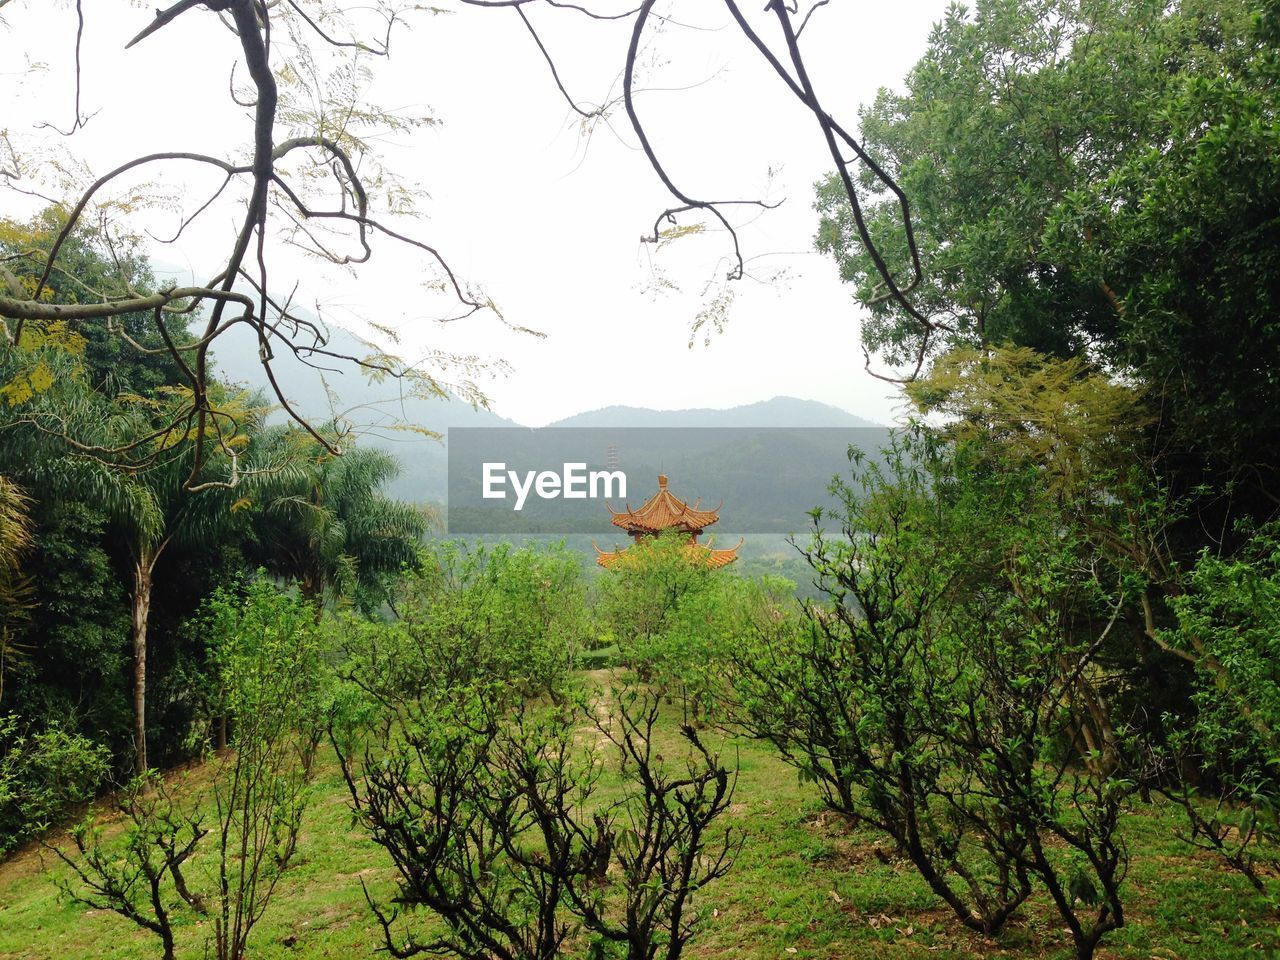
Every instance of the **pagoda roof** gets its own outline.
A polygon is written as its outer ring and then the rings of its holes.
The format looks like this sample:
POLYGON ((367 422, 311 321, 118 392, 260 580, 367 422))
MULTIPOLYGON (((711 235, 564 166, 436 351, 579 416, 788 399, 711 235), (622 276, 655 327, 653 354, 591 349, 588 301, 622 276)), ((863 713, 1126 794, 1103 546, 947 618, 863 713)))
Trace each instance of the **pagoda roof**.
MULTIPOLYGON (((686 554, 693 560, 701 562, 711 569, 717 569, 733 562, 738 558, 738 550, 742 544, 742 540, 732 548, 718 549, 690 541, 685 547, 686 554)), ((611 568, 628 562, 637 555, 629 552, 630 547, 609 551, 603 551, 596 546, 597 562, 602 567, 611 568)))
POLYGON ((658 475, 659 490, 637 510, 614 511, 609 507, 613 524, 633 534, 656 533, 672 529, 695 533, 718 521, 718 509, 701 509, 700 498, 692 506, 673 495, 668 488, 668 478, 664 475, 658 475))

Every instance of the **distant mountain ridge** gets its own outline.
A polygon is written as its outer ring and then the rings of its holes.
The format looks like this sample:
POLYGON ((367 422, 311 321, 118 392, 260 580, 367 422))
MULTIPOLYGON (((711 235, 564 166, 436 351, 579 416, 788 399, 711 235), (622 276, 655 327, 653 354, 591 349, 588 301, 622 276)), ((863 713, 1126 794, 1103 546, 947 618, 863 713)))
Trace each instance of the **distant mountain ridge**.
MULTIPOLYGON (((361 445, 389 451, 402 462, 402 474, 388 486, 388 493, 405 501, 442 503, 446 496, 448 461, 446 442, 403 429, 405 423, 445 435, 450 428, 522 427, 517 422, 453 397, 433 398, 401 395, 402 384, 392 378, 372 383, 356 369, 321 374, 290 355, 278 353, 273 369, 292 407, 310 420, 323 423, 336 412, 358 424, 361 445)), ((547 426, 559 428, 690 427, 874 427, 879 425, 826 403, 790 397, 776 398, 724 409, 659 410, 619 405, 571 415, 547 426)), ((272 394, 259 359, 256 339, 248 327, 235 327, 218 339, 213 349, 218 372, 223 380, 272 394)), ((345 330, 331 330, 330 350, 362 357, 369 348, 345 330)))
POLYGON ((569 416, 547 425, 551 427, 754 427, 875 427, 882 426, 834 406, 816 401, 778 395, 771 399, 728 408, 694 408, 675 410, 657 410, 648 408, 614 405, 569 416))

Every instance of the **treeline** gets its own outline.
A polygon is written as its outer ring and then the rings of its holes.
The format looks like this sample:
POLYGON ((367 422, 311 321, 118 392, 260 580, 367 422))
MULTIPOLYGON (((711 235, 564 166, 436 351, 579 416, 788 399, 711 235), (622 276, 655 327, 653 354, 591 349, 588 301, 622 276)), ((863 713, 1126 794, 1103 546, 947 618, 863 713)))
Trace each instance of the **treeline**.
MULTIPOLYGON (((0 850, 9 848, 92 792, 107 775, 116 780, 195 757, 208 736, 220 736, 207 692, 211 653, 188 623, 216 589, 241 589, 256 573, 296 585, 307 602, 319 607, 338 598, 370 611, 385 601, 387 578, 412 561, 427 520, 414 508, 386 500, 378 490, 399 468, 386 454, 355 447, 339 459, 299 426, 268 426, 264 399, 213 378, 208 389, 219 393, 218 441, 197 452, 190 423, 174 423, 169 413, 193 385, 164 344, 194 341, 192 315, 178 310, 99 321, 8 323, 9 338, 0 346, 0 581, 0 850)), ((156 283, 142 257, 101 232, 80 231, 64 247, 65 257, 43 283, 50 294, 71 303, 105 289, 153 290, 156 283)), ((0 252, 7 282, 34 292, 62 217, 53 209, 31 223, 0 222, 0 252)))
MULTIPOLYGON (((394 896, 365 895, 385 947, 397 955, 677 958, 698 927, 689 899, 730 869, 741 838, 723 825, 734 772, 706 743, 709 728, 769 743, 830 810, 885 839, 963 926, 997 938, 1035 901, 1049 904, 1085 960, 1127 919, 1134 812, 1151 803, 1177 811, 1181 838, 1238 871, 1274 904, 1280 837, 1280 452, 1280 326, 1275 322, 1280 220, 1280 61, 1276 10, 1217 0, 1002 3, 949 11, 901 94, 884 93, 862 118, 868 153, 900 179, 913 206, 923 281, 910 293, 929 326, 883 297, 853 214, 820 188, 821 240, 871 307, 864 340, 880 359, 919 369, 904 389, 919 416, 874 463, 856 456, 836 483, 838 536, 823 521, 799 544, 818 596, 798 603, 789 584, 700 568, 677 539, 649 542, 587 589, 578 559, 562 551, 413 544, 417 521, 376 496, 378 458, 332 459, 303 432, 263 428, 257 402, 224 386, 225 439, 200 455, 162 423, 166 396, 189 382, 147 345, 187 334, 179 314, 139 318, 134 326, 27 326, 4 347, 0 566, 6 612, 0 804, 18 830, 52 818, 115 767, 116 778, 208 751, 213 765, 206 798, 142 776, 117 795, 126 835, 106 838, 85 820, 63 851, 78 877, 69 894, 150 930, 172 956, 175 910, 213 918, 213 954, 238 959, 295 853, 317 755, 336 754, 355 820, 397 869, 394 896), (654 747, 664 699, 682 714, 679 757, 654 747), (594 654, 617 670, 590 683, 579 668, 594 654), (351 608, 317 617, 320 599, 342 593, 351 608)), ((910 263, 893 196, 863 210, 880 249, 910 263)), ((26 253, 53 225, 23 229, 7 260, 21 284, 26 253)), ((83 275, 59 277, 69 295, 106 263, 85 237, 83 275)))
MULTIPOLYGON (((879 287, 880 276, 836 181, 818 185, 818 248, 832 256, 869 311, 861 333, 874 370, 925 371, 949 349, 1014 345, 1059 359, 1079 359, 1138 386, 1143 394, 1148 454, 1172 497, 1194 499, 1194 508, 1177 533, 1179 553, 1192 555, 1201 547, 1236 549, 1236 520, 1269 517, 1280 503, 1280 410, 1276 372, 1280 352, 1280 152, 1276 151, 1280 80, 1280 15, 1275 4, 1248 0, 1053 0, 1043 3, 1000 0, 950 8, 900 91, 885 89, 860 114, 866 154, 896 178, 910 203, 921 279, 908 298, 931 323, 926 327, 879 287)), ((898 199, 876 182, 861 213, 867 232, 905 282, 913 274, 898 199)))
POLYGON ((1084 960, 1126 919, 1131 863, 1146 854, 1136 810, 1158 803, 1183 840, 1243 874, 1271 902, 1280 875, 1274 659, 1280 576, 1274 533, 1259 529, 1232 561, 1205 554, 1185 564, 1166 552, 1181 509, 1154 487, 1132 386, 1021 350, 976 354, 926 384, 963 413, 945 428, 907 428, 874 463, 856 456, 835 489, 842 506, 800 545, 821 596, 800 603, 788 581, 751 579, 694 563, 681 536, 648 540, 590 585, 576 556, 561 548, 432 544, 389 590, 387 619, 352 610, 317 620, 310 605, 262 580, 244 592, 218 594, 194 627, 211 649, 210 700, 230 723, 229 746, 198 779, 137 779, 113 799, 126 832, 105 833, 91 813, 58 850, 74 873, 66 894, 155 933, 166 957, 211 919, 215 956, 240 958, 265 911, 287 909, 275 892, 300 843, 319 751, 333 751, 357 825, 395 868, 395 887, 363 892, 383 949, 398 955, 679 958, 705 921, 700 892, 730 871, 746 837, 724 816, 733 799, 734 766, 710 745, 729 735, 767 742, 828 809, 885 841, 886 854, 916 870, 958 924, 995 939, 1036 905, 1054 910, 1084 960), (1053 430, 1015 431, 1032 401, 1053 430), (603 645, 608 672, 579 669, 603 645))

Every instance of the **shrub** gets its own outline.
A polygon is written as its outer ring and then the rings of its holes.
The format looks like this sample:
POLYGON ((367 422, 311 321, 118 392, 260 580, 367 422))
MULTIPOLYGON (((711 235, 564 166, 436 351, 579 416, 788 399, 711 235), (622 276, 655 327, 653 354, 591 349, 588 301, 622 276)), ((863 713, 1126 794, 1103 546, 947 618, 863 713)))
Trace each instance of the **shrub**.
POLYGON ((347 669, 378 700, 417 696, 426 689, 463 686, 479 681, 504 681, 526 694, 560 694, 584 648, 588 620, 580 562, 561 546, 547 548, 473 547, 448 541, 427 550, 417 571, 407 571, 393 602, 396 619, 388 625, 349 617, 340 622, 341 644, 350 659, 347 669))
POLYGON ((1083 959, 1091 956, 1103 934, 1124 922, 1120 893, 1128 858, 1117 828, 1132 786, 1117 770, 1111 724, 1088 707, 1099 702, 1091 683, 1095 655, 1114 624, 1119 606, 1093 578, 1086 540, 1073 536, 1029 468, 994 471, 919 431, 896 437, 883 467, 854 456, 854 480, 832 486, 840 501, 838 533, 825 532, 818 513, 811 542, 804 552, 826 599, 806 604, 800 623, 779 621, 757 631, 754 642, 734 647, 731 706, 746 730, 773 743, 806 781, 816 782, 829 808, 887 835, 964 925, 995 934, 1040 883, 1048 890, 1083 959))
POLYGON ((220 590, 207 602, 196 626, 211 650, 219 699, 230 719, 230 749, 215 756, 213 773, 208 791, 171 790, 157 774, 140 777, 121 790, 114 804, 128 826, 121 841, 107 839, 91 815, 72 832, 75 854, 53 849, 72 869, 80 883, 66 888, 70 897, 93 908, 112 911, 159 937, 166 960, 174 956, 173 892, 185 907, 212 918, 212 942, 205 951, 217 960, 243 960, 252 931, 271 903, 278 881, 292 862, 309 793, 312 759, 322 733, 320 710, 326 692, 314 608, 262 579, 249 584, 242 597, 220 590), (213 867, 204 887, 190 885, 182 867, 200 848, 211 835, 213 867))
POLYGON ((34 732, 25 732, 18 717, 0 715, 0 854, 37 835, 51 824, 63 818, 78 805, 90 801, 109 773, 111 756, 108 747, 56 726, 34 732))
POLYGON ((654 694, 614 694, 609 704, 537 707, 525 701, 498 706, 482 687, 433 700, 421 700, 388 714, 365 742, 334 737, 357 818, 389 855, 400 878, 392 906, 365 895, 382 931, 386 950, 396 956, 426 954, 511 960, 554 960, 581 930, 594 937, 594 953, 637 960, 677 959, 698 926, 690 898, 728 870, 737 844, 730 832, 713 830, 732 797, 733 777, 689 727, 683 733, 689 749, 685 769, 672 774, 652 745, 660 701, 654 694), (578 742, 578 724, 590 721, 617 750, 625 797, 611 804, 597 797, 603 766, 599 757, 578 742), (421 935, 402 913, 412 907, 427 907, 443 921, 444 932, 421 935))
POLYGON ((1203 552, 1188 572, 1186 592, 1172 600, 1178 624, 1164 635, 1168 645, 1192 658, 1196 666, 1195 717, 1191 723, 1169 716, 1171 759, 1165 769, 1172 777, 1165 792, 1182 806, 1188 817, 1187 841, 1215 853, 1246 876, 1258 890, 1275 898, 1278 892, 1269 884, 1280 858, 1280 665, 1280 526, 1272 525, 1255 530, 1237 556, 1226 558, 1203 552))

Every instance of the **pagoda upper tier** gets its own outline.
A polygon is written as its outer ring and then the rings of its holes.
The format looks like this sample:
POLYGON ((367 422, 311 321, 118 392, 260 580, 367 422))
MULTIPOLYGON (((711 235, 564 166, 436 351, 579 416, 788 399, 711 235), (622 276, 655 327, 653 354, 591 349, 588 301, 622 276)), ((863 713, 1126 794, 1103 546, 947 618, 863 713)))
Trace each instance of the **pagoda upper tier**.
POLYGON ((718 521, 718 509, 701 509, 699 498, 692 506, 672 494, 668 488, 668 478, 661 474, 658 479, 659 490, 636 510, 627 509, 621 512, 610 510, 613 525, 620 527, 636 538, 658 534, 667 530, 678 530, 689 534, 695 539, 702 530, 718 521))

